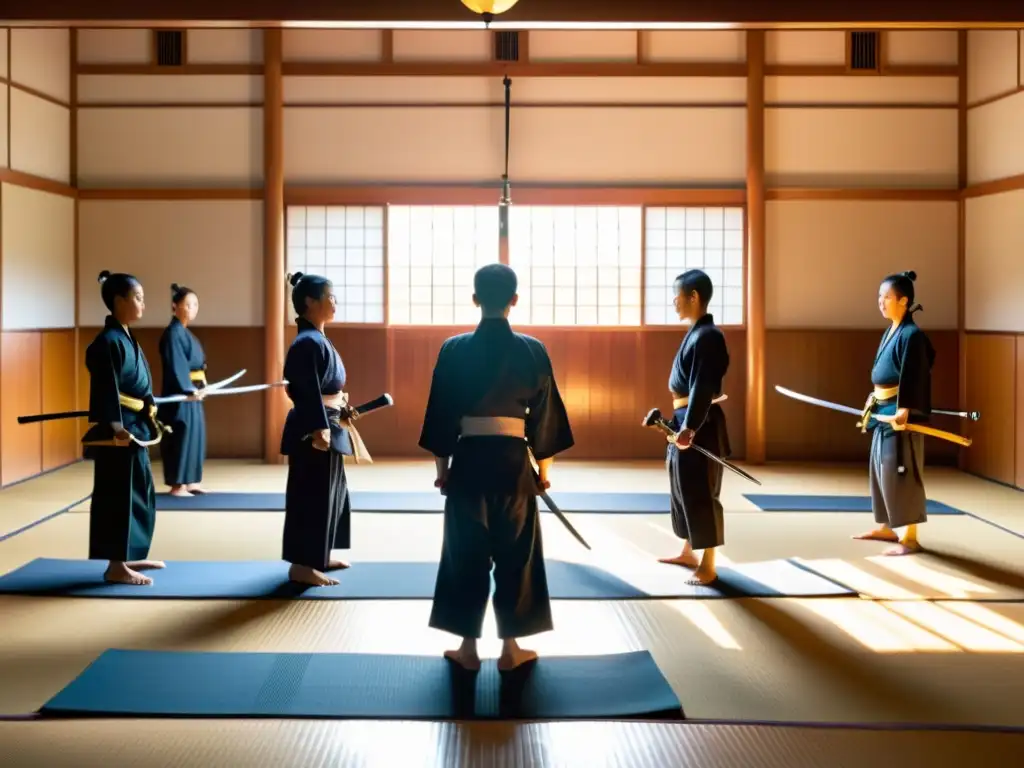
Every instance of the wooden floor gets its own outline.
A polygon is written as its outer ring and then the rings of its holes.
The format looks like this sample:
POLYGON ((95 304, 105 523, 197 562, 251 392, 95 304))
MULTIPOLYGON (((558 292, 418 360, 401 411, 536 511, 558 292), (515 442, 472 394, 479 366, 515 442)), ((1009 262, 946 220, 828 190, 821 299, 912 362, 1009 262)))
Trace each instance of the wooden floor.
MULTIPOLYGON (((536 638, 532 645, 544 654, 584 655, 649 649, 693 723, 546 723, 530 724, 254 721, 0 721, 0 751, 3 766, 171 765, 320 766, 755 766, 1014 765, 1024 760, 1024 734, 985 732, 985 726, 1024 729, 1024 495, 953 471, 931 470, 928 496, 971 513, 960 517, 932 517, 921 533, 929 554, 895 560, 878 557, 882 546, 848 538, 871 525, 870 514, 761 513, 741 496, 754 488, 729 476, 722 495, 728 514, 724 561, 740 562, 798 556, 835 575, 862 593, 855 598, 555 602, 555 631, 536 638)), ((32 713, 109 647, 175 650, 440 653, 452 639, 427 628, 428 601, 141 601, 0 597, 0 720, 32 713)), ((80 464, 0 491, 0 573, 40 556, 83 558, 86 552, 91 464, 80 464)), ((161 513, 151 555, 166 559, 278 559, 283 513, 161 513)), ((678 546, 664 515, 572 515, 573 521, 595 547, 586 554, 549 515, 543 520, 547 556, 596 563, 624 579, 678 546)), ((354 515, 352 560, 433 559, 439 554, 441 515, 354 515)), ((564 463, 552 474, 556 490, 665 491, 667 483, 661 463, 564 463)), ((865 494, 867 479, 863 467, 768 467, 752 469, 769 493, 865 494)), ((432 462, 391 462, 349 468, 350 485, 358 490, 432 488, 432 462)), ((282 491, 285 469, 237 462, 212 462, 206 484, 212 490, 282 491)), ((495 657, 498 645, 492 636, 481 644, 484 655, 495 657)))

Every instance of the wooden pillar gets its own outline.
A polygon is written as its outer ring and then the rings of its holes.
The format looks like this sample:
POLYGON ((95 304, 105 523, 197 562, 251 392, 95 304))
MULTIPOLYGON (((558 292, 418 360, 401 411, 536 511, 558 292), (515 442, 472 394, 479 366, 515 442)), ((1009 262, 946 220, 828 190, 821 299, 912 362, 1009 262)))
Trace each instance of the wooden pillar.
MULTIPOLYGON (((74 339, 73 343, 74 365, 74 404, 76 409, 87 408, 89 403, 81 403, 81 378, 83 371, 84 352, 81 348, 80 315, 80 294, 81 278, 80 273, 79 228, 79 200, 76 193, 74 200, 73 225, 74 306, 74 339)), ((69 147, 70 185, 78 189, 77 171, 78 105, 77 82, 78 28, 70 28, 69 33, 69 147)), ((83 434, 88 428, 87 419, 75 419, 76 434, 83 434)))
POLYGON ((746 321, 747 337, 746 446, 746 462, 761 465, 766 459, 765 362, 766 333, 765 328, 765 279, 766 217, 764 167, 764 96, 765 30, 747 30, 747 172, 746 181, 747 263, 746 268, 747 304, 746 321))
MULTIPOLYGON (((264 208, 265 357, 265 381, 272 382, 282 379, 285 349, 285 284, 284 215, 282 34, 282 29, 264 29, 264 98, 263 102, 264 182, 263 204, 264 208)), ((281 463, 280 442, 286 411, 286 396, 282 388, 273 388, 266 393, 264 399, 264 459, 266 463, 281 463)))
MULTIPOLYGON (((957 297, 958 359, 958 411, 968 411, 967 375, 968 365, 966 343, 965 285, 966 269, 966 202, 963 193, 968 181, 967 154, 967 135, 968 129, 967 90, 968 30, 958 30, 958 186, 961 193, 958 205, 957 297)), ((960 469, 966 469, 967 463, 966 449, 961 448, 958 453, 958 464, 960 469)), ((961 426, 961 434, 967 435, 969 431, 968 421, 964 420, 961 426)))

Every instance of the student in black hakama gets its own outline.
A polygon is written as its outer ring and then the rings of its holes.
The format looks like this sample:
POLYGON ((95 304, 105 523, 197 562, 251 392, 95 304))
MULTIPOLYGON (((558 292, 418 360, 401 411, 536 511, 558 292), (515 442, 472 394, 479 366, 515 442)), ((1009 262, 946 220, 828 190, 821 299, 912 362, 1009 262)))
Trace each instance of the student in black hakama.
POLYGON ((436 457, 437 485, 445 495, 444 536, 429 626, 462 637, 461 647, 444 655, 466 669, 475 670, 481 665, 477 647, 491 590, 491 570, 493 564, 495 589, 493 599, 499 637, 504 641, 497 667, 506 671, 536 658, 536 653, 519 647, 517 639, 553 629, 537 503, 539 488, 549 488, 549 472, 554 456, 574 445, 566 410, 557 387, 549 357, 542 342, 512 331, 507 316, 518 300, 516 275, 508 266, 493 264, 482 268, 475 274, 473 302, 481 308, 481 320, 474 331, 449 338, 443 343, 435 367, 419 445, 436 457), (530 459, 531 450, 540 474, 535 474, 530 459))
POLYGON ((660 561, 695 569, 690 584, 709 584, 716 580, 715 550, 724 544, 724 511, 720 499, 723 467, 695 450, 688 450, 693 443, 725 459, 731 453, 724 413, 719 405, 713 402, 722 392, 723 379, 729 367, 729 356, 724 335, 707 309, 713 293, 712 282, 706 273, 696 269, 682 273, 674 283, 674 306, 680 319, 692 323, 674 359, 669 379, 669 388, 673 397, 673 426, 677 431, 667 450, 667 466, 670 482, 670 504, 673 532, 685 542, 681 555, 660 561), (693 550, 704 550, 699 561, 693 550))
POLYGON ((104 576, 107 581, 135 585, 149 585, 153 580, 140 571, 163 568, 165 563, 148 559, 155 523, 155 491, 148 449, 138 443, 157 439, 160 431, 152 401, 152 379, 148 363, 141 347, 130 331, 130 326, 141 319, 145 308, 143 288, 134 276, 103 271, 99 276, 102 300, 110 313, 102 329, 86 350, 86 364, 90 377, 89 419, 92 425, 83 438, 85 458, 94 460, 94 480, 90 508, 89 558, 110 562, 104 576))
POLYGON ((159 347, 162 364, 162 394, 166 396, 183 394, 190 396, 188 401, 161 404, 158 411, 160 421, 173 429, 161 442, 161 454, 165 484, 169 485, 171 495, 186 496, 204 493, 201 485, 206 449, 206 425, 202 401, 206 384, 206 360, 202 345, 188 327, 197 315, 199 304, 197 294, 187 287, 171 284, 173 318, 160 338, 159 347))
POLYGON ((865 428, 872 430, 869 467, 869 484, 876 529, 854 538, 896 543, 885 555, 911 554, 922 550, 917 538, 917 526, 926 522, 926 494, 923 480, 925 456, 923 435, 905 430, 906 425, 927 423, 931 413, 931 372, 935 359, 935 351, 927 335, 914 323, 913 314, 922 308, 914 303, 916 273, 910 271, 886 277, 881 284, 878 296, 879 311, 890 323, 881 340, 871 373, 873 391, 865 405, 865 428), (868 413, 895 417, 891 423, 869 422, 868 413), (895 530, 905 529, 901 538, 895 530))
POLYGON ((332 550, 350 548, 351 510, 343 457, 352 454, 358 461, 370 459, 352 422, 358 417, 348 406, 348 396, 343 390, 346 383, 346 371, 339 354, 324 333, 324 326, 336 316, 336 301, 332 284, 322 277, 297 273, 290 276, 292 303, 297 315, 298 332, 288 351, 284 366, 284 378, 288 381, 287 392, 293 404, 285 422, 280 451, 288 457, 289 470, 286 491, 286 510, 283 537, 283 559, 290 563, 289 578, 293 581, 314 586, 327 586, 339 583, 327 572, 349 568, 348 563, 331 557, 332 550))

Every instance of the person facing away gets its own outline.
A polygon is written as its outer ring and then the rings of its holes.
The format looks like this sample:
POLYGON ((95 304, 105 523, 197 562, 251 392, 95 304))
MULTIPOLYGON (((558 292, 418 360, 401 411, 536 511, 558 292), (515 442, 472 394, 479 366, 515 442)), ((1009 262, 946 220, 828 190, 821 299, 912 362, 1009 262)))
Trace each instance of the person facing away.
POLYGON ((106 581, 139 586, 149 585, 153 580, 140 571, 164 568, 164 563, 148 559, 155 523, 155 491, 148 449, 137 442, 156 439, 159 428, 154 415, 151 372, 142 348, 128 328, 142 318, 145 308, 143 286, 133 275, 102 271, 99 276, 102 300, 109 312, 103 328, 86 349, 86 365, 90 376, 89 419, 92 425, 83 438, 85 458, 94 460, 94 480, 90 506, 89 559, 109 561, 104 577, 106 581))
POLYGON ((680 555, 660 561, 696 570, 687 583, 697 585, 710 584, 716 580, 715 550, 724 544, 724 510, 720 501, 723 473, 722 466, 690 448, 694 443, 724 459, 731 454, 724 412, 713 400, 722 393, 722 385, 729 366, 729 355, 724 335, 707 309, 713 294, 713 286, 708 274, 694 268, 682 274, 674 281, 674 307, 680 319, 692 323, 673 361, 669 379, 669 388, 673 397, 673 426, 678 433, 669 439, 667 462, 670 484, 670 507, 673 532, 686 542, 680 555), (694 550, 704 550, 699 561, 694 550))
POLYGON ((162 365, 162 396, 188 395, 188 401, 160 404, 158 411, 160 421, 171 427, 173 431, 160 442, 165 484, 169 486, 171 495, 186 496, 205 493, 201 486, 206 449, 206 424, 202 402, 207 384, 205 355, 201 344, 188 327, 197 315, 199 306, 197 293, 188 288, 172 283, 171 290, 172 319, 160 338, 159 349, 162 365))
POLYGON ((493 603, 499 637, 504 641, 498 668, 507 671, 537 658, 537 653, 520 647, 517 639, 553 629, 538 512, 537 494, 550 486, 549 475, 554 456, 574 446, 568 415, 557 387, 547 350, 539 340, 512 331, 507 315, 518 300, 516 274, 506 265, 490 264, 475 273, 473 302, 481 309, 481 320, 474 331, 451 337, 443 343, 436 361, 419 446, 436 456, 436 485, 445 496, 443 544, 429 625, 462 638, 462 645, 444 656, 470 671, 481 667, 477 647, 491 590, 491 570, 493 562, 495 587, 493 603), (538 476, 531 465, 531 452, 538 465, 538 476))
POLYGON ((897 545, 885 551, 885 555, 908 555, 922 550, 917 538, 917 525, 927 522, 925 489, 923 479, 925 455, 924 435, 905 431, 907 423, 927 423, 931 412, 931 372, 936 355, 929 338, 915 323, 912 315, 922 308, 914 303, 916 272, 910 271, 887 276, 881 283, 878 294, 878 310, 890 323, 881 340, 871 372, 872 392, 865 405, 865 429, 872 430, 869 464, 869 484, 876 529, 853 538, 891 542, 897 545), (881 423, 867 417, 869 413, 894 418, 890 423, 881 423), (895 531, 901 528, 905 529, 901 538, 895 531))
POLYGON ((331 282, 322 277, 299 272, 289 276, 292 303, 297 316, 297 334, 285 356, 284 377, 288 382, 286 391, 293 404, 286 418, 281 441, 281 453, 289 458, 283 537, 283 559, 290 563, 289 580, 313 586, 329 586, 340 583, 325 573, 348 568, 349 563, 331 557, 332 550, 350 548, 351 509, 343 456, 353 454, 353 443, 345 426, 351 417, 343 391, 346 381, 346 371, 339 354, 324 332, 324 327, 336 315, 336 299, 331 282))

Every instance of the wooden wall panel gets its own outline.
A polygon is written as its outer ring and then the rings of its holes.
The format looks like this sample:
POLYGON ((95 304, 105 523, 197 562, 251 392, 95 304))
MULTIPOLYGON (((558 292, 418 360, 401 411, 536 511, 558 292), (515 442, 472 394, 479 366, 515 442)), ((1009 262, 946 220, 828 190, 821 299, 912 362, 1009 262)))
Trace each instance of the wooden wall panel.
MULTIPOLYGON (((767 335, 766 361, 767 399, 767 455, 772 461, 867 461, 869 438, 854 427, 857 418, 837 413, 830 414, 821 409, 789 399, 773 391, 776 385, 853 407, 861 407, 871 389, 870 371, 880 338, 880 330, 768 330, 767 335)), ((958 365, 957 333, 953 331, 928 331, 937 355, 932 378, 933 407, 951 408, 956 406, 958 365)), ((927 449, 927 462, 933 464, 954 464, 958 448, 930 439, 927 449)), ((955 432, 959 425, 952 420, 936 417, 935 425, 955 432)))
MULTIPOLYGON (((41 412, 56 412, 76 410, 76 352, 75 331, 71 329, 41 330, 41 412)), ((81 455, 81 433, 77 430, 78 420, 64 420, 42 423, 42 471, 47 471, 76 461, 81 455)))
POLYGON ((39 473, 42 468, 42 425, 18 425, 17 416, 38 413, 42 404, 42 356, 40 331, 4 332, 0 335, 0 483, 6 485, 39 473))
MULTIPOLYGON (((639 426, 649 408, 658 407, 668 414, 671 406, 667 386, 670 367, 684 330, 606 330, 523 328, 547 346, 577 442, 566 458, 658 458, 664 454, 664 442, 658 435, 639 426)), ((368 328, 336 327, 327 331, 343 358, 348 372, 348 389, 354 401, 364 401, 388 390, 395 399, 394 409, 369 417, 358 425, 372 456, 417 456, 423 454, 417 445, 437 353, 444 339, 464 329, 445 327, 396 328, 368 328)), ((745 365, 745 332, 726 331, 732 361, 725 388, 730 397, 725 406, 734 455, 742 457, 745 365)), ((294 328, 289 328, 288 339, 293 338, 294 328)))
POLYGON ((1015 415, 1016 423, 1015 450, 1015 485, 1019 488, 1024 488, 1024 336, 1018 336, 1016 340, 1016 394, 1015 399, 1016 411, 1015 415))
MULTIPOLYGON (((685 329, 607 330, 523 328, 546 344, 552 359, 559 386, 569 411, 577 444, 565 457, 581 459, 656 459, 663 455, 663 443, 657 435, 638 426, 650 407, 670 411, 667 381, 672 360, 685 329)), ((769 330, 768 335, 768 459, 775 461, 864 461, 868 442, 842 414, 832 417, 815 408, 790 401, 770 390, 776 384, 857 407, 864 401, 869 370, 880 335, 873 330, 769 330)), ((373 457, 421 456, 417 445, 436 355, 444 339, 461 330, 447 327, 395 328, 336 326, 327 330, 347 366, 349 392, 356 403, 388 391, 395 397, 395 407, 366 418, 358 425, 373 457)), ((211 400, 206 406, 210 458, 261 456, 262 412, 251 397, 211 400)), ((246 383, 258 382, 262 368, 262 328, 196 328, 206 350, 213 380, 247 367, 246 383)), ((724 404, 734 458, 744 458, 744 438, 746 337, 743 330, 725 331, 732 363, 723 388, 730 399, 724 404)), ((933 400, 936 407, 955 405, 958 361, 956 331, 929 331, 938 356, 933 378, 933 400)), ((984 424, 1013 424, 1013 417, 990 405, 990 397, 972 387, 970 407, 985 412, 984 424)), ((159 386, 161 373, 157 350, 160 328, 137 331, 159 386)), ((1013 483, 1012 444, 998 448, 1011 468, 988 472, 989 460, 977 458, 977 473, 1013 483)), ((956 448, 929 441, 929 464, 953 464, 956 448)), ((87 405, 88 375, 81 374, 79 408, 87 405)), ((98 329, 82 329, 82 348, 90 341, 98 329)), ((956 431, 957 422, 939 419, 937 425, 956 431)), ((289 344, 296 330, 290 324, 286 337, 289 344)), ((1012 383, 1006 372, 980 376, 1001 376, 1012 383)), ((978 444, 989 442, 982 434, 978 444)))
MULTIPOLYGON (((357 424, 371 456, 384 455, 401 450, 404 441, 411 443, 406 455, 415 455, 421 421, 409 418, 408 398, 404 396, 402 386, 396 394, 392 380, 405 379, 404 366, 397 377, 388 370, 388 330, 384 328, 357 328, 340 326, 329 328, 327 334, 341 355, 347 372, 346 390, 350 395, 353 404, 367 402, 385 392, 390 392, 396 401, 396 406, 376 413, 357 424)), ((290 344, 294 336, 295 327, 291 326, 285 342, 290 344)))
POLYGON ((968 432, 974 442, 966 453, 968 471, 999 482, 1013 484, 1016 479, 1015 445, 1017 428, 1016 377, 1018 367, 1016 336, 1009 334, 970 334, 966 335, 967 401, 969 409, 981 411, 981 421, 970 425, 968 432))

